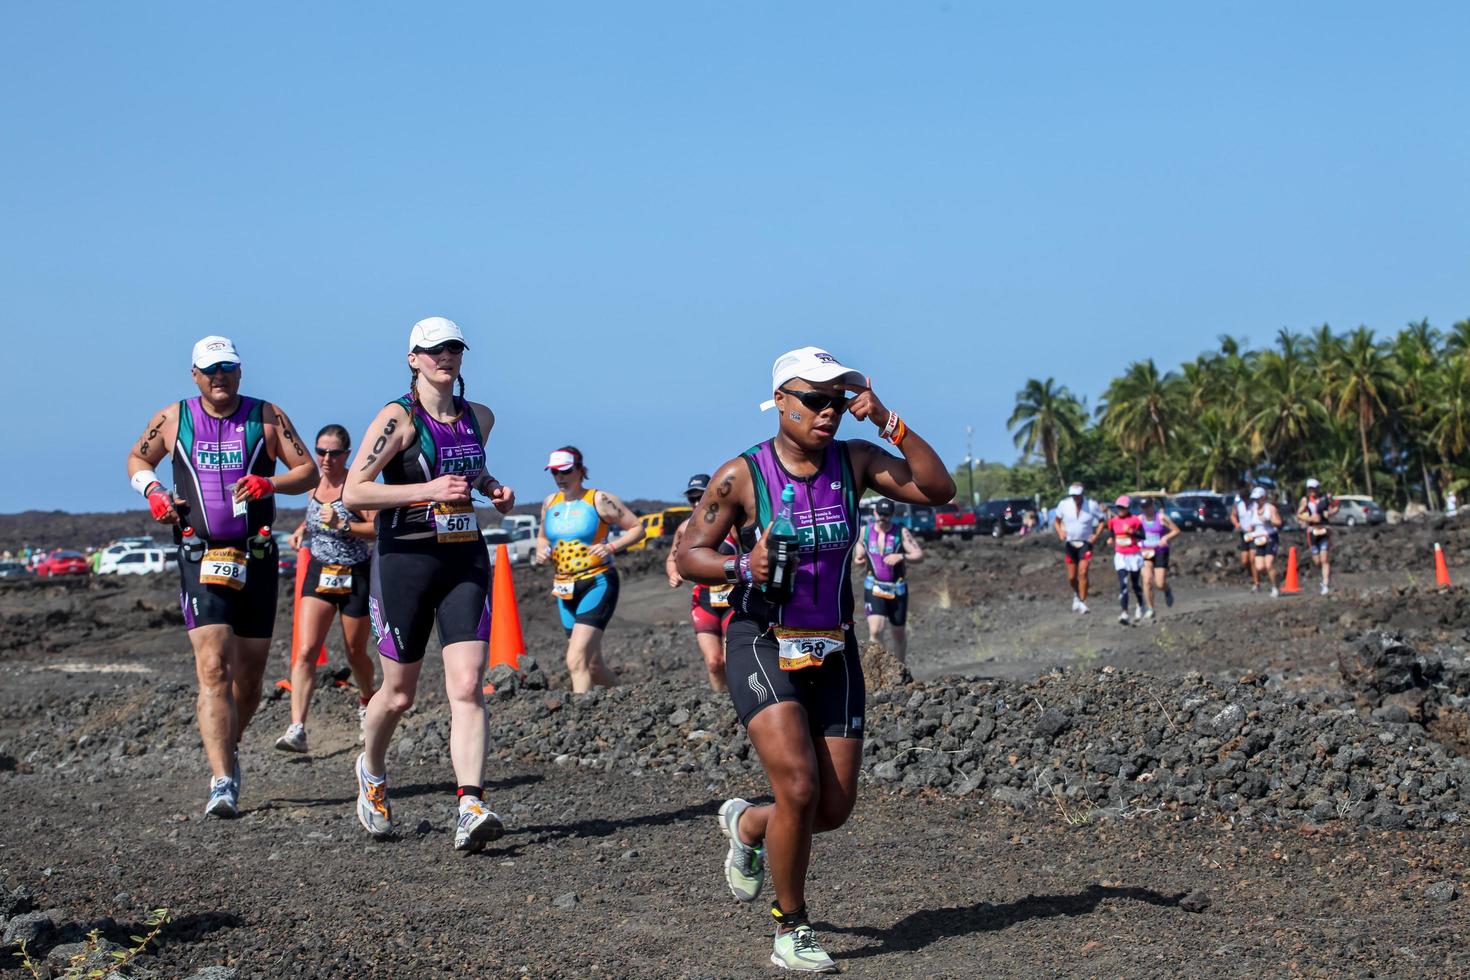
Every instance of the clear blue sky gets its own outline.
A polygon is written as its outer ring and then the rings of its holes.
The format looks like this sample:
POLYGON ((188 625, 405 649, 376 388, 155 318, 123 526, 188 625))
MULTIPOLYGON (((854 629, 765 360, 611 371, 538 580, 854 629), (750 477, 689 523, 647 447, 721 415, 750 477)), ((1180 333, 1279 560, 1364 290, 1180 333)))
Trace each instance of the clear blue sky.
POLYGON ((234 336, 246 357, 246 391, 279 401, 307 432, 334 420, 359 433, 378 407, 404 390, 406 331, 419 316, 450 315, 469 333, 468 390, 498 412, 491 468, 529 500, 547 491, 545 451, 567 441, 585 449, 594 483, 626 496, 676 496, 689 472, 708 469, 773 431, 774 417, 756 412, 779 351, 815 342, 872 375, 879 394, 957 464, 971 423, 978 457, 1014 459, 1005 420, 1026 377, 1051 375, 1092 400, 1126 361, 1149 355, 1172 367, 1229 331, 1265 343, 1283 325, 1394 328, 1425 315, 1441 327, 1470 314, 1470 131, 1463 60, 1470 19, 1466 5, 1300 4, 604 3, 539 4, 9 4, 0 19, 5 82, 0 87, 0 318, 8 354, 3 406, 17 463, 0 487, 0 511, 142 507, 125 482, 123 455, 153 410, 189 393, 190 344, 206 332, 234 336))

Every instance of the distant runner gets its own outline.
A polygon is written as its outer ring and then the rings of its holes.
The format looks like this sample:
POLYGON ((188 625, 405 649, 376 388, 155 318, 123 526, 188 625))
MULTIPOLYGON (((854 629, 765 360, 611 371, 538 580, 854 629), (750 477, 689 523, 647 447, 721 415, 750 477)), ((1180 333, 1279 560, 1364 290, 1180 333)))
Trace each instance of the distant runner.
POLYGON ((174 526, 181 583, 180 603, 194 654, 199 687, 196 718, 212 775, 205 815, 230 819, 238 813, 241 778, 238 756, 239 741, 258 706, 276 614, 279 555, 269 527, 275 520, 274 494, 299 494, 315 487, 318 472, 285 412, 273 403, 239 394, 242 361, 231 339, 209 335, 193 345, 191 373, 200 395, 160 409, 129 453, 127 467, 132 486, 147 499, 154 521, 174 526), (172 453, 174 492, 169 492, 152 469, 172 453), (278 460, 287 471, 273 477, 278 460))
POLYGON ((720 829, 729 841, 725 864, 726 883, 739 901, 758 899, 768 859, 775 889, 773 963, 787 969, 828 973, 838 969, 816 940, 806 908, 806 883, 813 835, 843 826, 854 806, 861 760, 865 699, 861 661, 853 625, 854 603, 848 568, 858 532, 858 502, 866 490, 909 503, 938 505, 953 499, 955 487, 945 465, 931 447, 880 402, 863 377, 826 352, 810 346, 781 355, 772 367, 772 399, 761 407, 778 409, 778 434, 719 467, 683 537, 676 564, 684 577, 714 586, 734 584, 732 618, 727 631, 727 674, 732 700, 771 783, 775 804, 756 806, 736 797, 719 808, 720 829), (835 439, 844 414, 870 421, 904 456, 896 458, 868 441, 835 439), (719 546, 735 529, 742 554, 727 557, 719 546), (787 600, 774 605, 767 595, 787 600))
POLYGON ((371 630, 369 608, 372 544, 376 536, 372 511, 353 513, 340 502, 346 480, 350 435, 342 425, 330 424, 319 430, 314 447, 321 472, 321 480, 307 500, 305 519, 292 535, 289 544, 294 551, 306 544, 310 556, 297 607, 297 633, 292 642, 291 699, 291 724, 274 745, 279 750, 298 753, 308 751, 306 721, 317 680, 316 653, 325 641, 335 616, 340 612, 345 653, 358 687, 360 728, 375 687, 375 663, 366 651, 371 630))
POLYGON ((909 530, 893 523, 894 501, 883 499, 875 503, 872 520, 863 529, 861 537, 854 551, 854 563, 859 566, 871 566, 864 582, 864 605, 870 641, 879 643, 901 662, 906 662, 906 630, 908 599, 906 574, 908 565, 921 562, 925 554, 909 530))
POLYGON ((1320 591, 1323 596, 1329 594, 1331 573, 1330 565, 1331 531, 1329 525, 1330 518, 1338 512, 1339 504, 1334 498, 1321 492, 1320 482, 1313 477, 1306 481, 1306 493, 1299 501, 1296 517, 1306 527, 1310 552, 1313 562, 1320 569, 1320 591))
POLYGON ((1126 494, 1115 500, 1115 515, 1108 520, 1108 528, 1114 548, 1114 565, 1119 585, 1119 599, 1121 607, 1119 622, 1125 625, 1130 625, 1129 608, 1129 585, 1137 599, 1137 620, 1141 620, 1152 613, 1145 601, 1141 580, 1144 561, 1142 550, 1143 520, 1130 512, 1131 500, 1126 494))
MULTIPOLYGON (((727 691, 725 673, 724 631, 732 612, 729 602, 732 585, 713 587, 696 583, 693 587, 691 597, 691 617, 697 644, 703 658, 712 690, 727 691)), ((684 532, 692 516, 684 520, 675 531, 665 565, 666 574, 671 588, 677 588, 685 582, 678 572, 676 559, 684 532)), ((710 475, 701 473, 691 477, 685 492, 691 507, 696 507, 710 481, 710 475)), ((720 547, 729 554, 735 554, 734 547, 727 542, 720 547)))
POLYGON ((1249 537, 1248 528, 1252 506, 1252 496, 1249 486, 1242 481, 1238 486, 1235 501, 1230 510, 1231 523, 1238 535, 1239 553, 1242 565, 1251 577, 1252 583, 1251 592, 1258 592, 1260 584, 1260 571, 1254 560, 1254 546, 1249 537))
POLYGON ((1065 549, 1064 557, 1070 587, 1074 593, 1072 611, 1087 614, 1088 573, 1095 543, 1101 532, 1104 516, 1097 502, 1085 496, 1085 489, 1081 483, 1074 483, 1069 487, 1068 495, 1058 503, 1052 525, 1059 540, 1063 541, 1065 549))
POLYGON ((1143 582, 1146 611, 1145 618, 1152 619, 1155 613, 1155 595, 1160 592, 1164 595, 1167 606, 1172 607, 1174 598, 1168 579, 1170 557, 1169 542, 1180 534, 1180 529, 1170 517, 1158 508, 1156 500, 1151 497, 1144 497, 1141 502, 1141 515, 1143 539, 1142 552, 1144 561, 1143 582))
MULTIPOLYGON (((1246 535, 1253 549, 1253 569, 1258 580, 1264 574, 1270 582, 1270 594, 1274 598, 1279 596, 1274 560, 1278 550, 1279 535, 1282 519, 1275 505, 1268 500, 1266 489, 1257 486, 1250 493, 1251 506, 1244 523, 1246 535)), ((1252 588, 1253 592, 1259 591, 1259 583, 1252 588)))
POLYGON ((461 361, 468 346, 459 325, 441 316, 414 323, 408 343, 409 392, 379 410, 350 467, 342 502, 349 509, 376 509, 377 536, 371 575, 370 614, 383 674, 382 685, 370 700, 364 724, 364 750, 354 766, 358 787, 357 818, 367 832, 378 839, 391 835, 394 827, 387 793, 386 756, 396 725, 414 701, 431 632, 437 627, 451 717, 449 748, 457 785, 458 819, 454 850, 475 853, 504 833, 501 819, 485 805, 482 781, 485 754, 486 720, 483 692, 491 614, 489 555, 479 529, 470 491, 483 493, 502 515, 514 507, 514 492, 488 473, 484 446, 496 420, 488 406, 465 400, 461 361))
POLYGON ((534 563, 555 562, 555 573, 552 591, 568 641, 566 661, 574 693, 588 692, 593 686, 615 687, 619 679, 603 660, 602 637, 616 609, 621 583, 612 556, 644 538, 645 530, 638 517, 611 492, 584 487, 587 470, 580 450, 568 445, 550 453, 546 466, 559 490, 543 501, 534 563), (607 538, 612 527, 622 531, 617 537, 607 538))

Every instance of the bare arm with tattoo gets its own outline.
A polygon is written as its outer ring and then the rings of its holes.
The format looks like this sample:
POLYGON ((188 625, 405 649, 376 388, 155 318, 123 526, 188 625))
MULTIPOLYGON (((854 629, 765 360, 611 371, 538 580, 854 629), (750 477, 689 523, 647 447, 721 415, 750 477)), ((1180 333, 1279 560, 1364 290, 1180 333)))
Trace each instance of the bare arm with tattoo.
MULTIPOLYGON (((686 580, 712 585, 726 585, 725 562, 728 556, 719 551, 720 546, 730 534, 757 512, 754 491, 748 468, 743 459, 737 458, 722 465, 715 474, 689 521, 677 552, 677 568, 686 580)), ((770 576, 766 545, 767 536, 763 533, 749 556, 751 580, 757 584, 765 583, 770 576)))
POLYGON ((626 549, 644 538, 645 530, 641 521, 621 500, 609 492, 600 490, 595 493, 594 502, 598 515, 611 526, 621 529, 624 533, 604 543, 596 543, 587 549, 594 555, 604 559, 619 551, 626 549))
POLYGON ((411 445, 415 437, 415 428, 406 410, 396 403, 384 406, 371 424, 348 470, 342 500, 352 510, 367 509, 380 510, 434 501, 449 502, 467 502, 470 498, 469 482, 461 475, 441 476, 427 483, 407 484, 383 484, 375 481, 390 460, 411 445))
MULTIPOLYGON (((130 482, 136 473, 151 470, 173 451, 178 422, 179 403, 174 402, 153 415, 144 432, 130 449, 126 464, 130 482)), ((173 496, 173 504, 156 520, 165 524, 174 524, 180 521, 176 506, 183 503, 183 499, 173 496)))
POLYGON ((268 448, 279 461, 287 468, 286 472, 271 478, 276 494, 297 494, 307 492, 315 488, 319 480, 319 473, 312 457, 307 451, 290 420, 278 406, 268 403, 264 407, 264 429, 268 448))

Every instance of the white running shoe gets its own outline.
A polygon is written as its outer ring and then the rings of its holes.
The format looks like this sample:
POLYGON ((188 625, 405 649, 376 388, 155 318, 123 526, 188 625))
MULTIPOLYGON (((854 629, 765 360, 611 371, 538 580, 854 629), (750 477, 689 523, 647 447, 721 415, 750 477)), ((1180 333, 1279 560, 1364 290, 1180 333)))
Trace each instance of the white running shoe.
POLYGON ((482 801, 468 797, 469 801, 460 806, 454 845, 454 850, 469 853, 479 853, 487 843, 498 839, 504 834, 504 826, 497 814, 485 807, 482 801))
POLYGON ((831 973, 839 972, 836 964, 817 942, 811 925, 803 923, 791 931, 777 935, 774 940, 771 962, 781 968, 800 972, 831 973))
POLYGON ((1277 586, 1273 585, 1270 590, 1270 596, 1273 598, 1277 598, 1279 595, 1279 590, 1277 586))
POLYGON ((738 824, 741 814, 752 805, 744 799, 735 798, 724 801, 719 810, 718 817, 721 831, 730 841, 724 865, 726 882, 733 896, 739 901, 750 902, 758 897, 764 882, 765 870, 763 848, 744 844, 738 833, 738 824))
POLYGON ((1329 586, 1325 583, 1322 583, 1320 589, 1320 595, 1328 595, 1330 592, 1329 586))
POLYGON ((1079 599, 1078 602, 1078 612, 1082 614, 1089 614, 1089 609, 1085 602, 1079 599))
POLYGON ((234 780, 229 775, 211 779, 209 798, 204 809, 204 815, 227 819, 238 816, 238 789, 234 780))
POLYGON ((387 838, 393 831, 391 808, 386 793, 386 777, 376 780, 370 779, 365 767, 365 755, 360 754, 354 766, 359 790, 356 809, 359 821, 369 834, 379 839, 387 838))
POLYGON ((1147 620, 1151 620, 1155 618, 1155 613, 1153 607, 1146 607, 1142 613, 1142 619, 1147 620))
POLYGON ((1250 592, 1254 594, 1260 592, 1260 587, 1258 583, 1251 585, 1250 592))
POLYGON ((307 753, 307 738, 304 724, 293 723, 289 725, 286 731, 275 743, 275 748, 282 751, 297 753, 307 753))
POLYGON ((1119 616, 1119 623, 1125 625, 1131 625, 1130 617, 1127 611, 1122 611, 1119 616))
POLYGON ((1081 601, 1074 593, 1071 606, 1073 612, 1080 612, 1081 601))

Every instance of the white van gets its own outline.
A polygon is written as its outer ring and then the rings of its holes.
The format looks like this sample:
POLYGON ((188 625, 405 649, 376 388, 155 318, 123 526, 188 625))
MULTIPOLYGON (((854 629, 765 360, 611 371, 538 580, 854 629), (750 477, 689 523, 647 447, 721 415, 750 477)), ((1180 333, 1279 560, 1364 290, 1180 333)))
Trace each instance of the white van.
POLYGON ((507 515, 502 518, 501 526, 508 529, 519 528, 528 528, 534 538, 538 525, 538 519, 536 515, 507 515))
POLYGON ((156 548, 134 548, 115 553, 105 553, 98 570, 98 575, 138 575, 158 573, 177 569, 177 563, 173 555, 156 548))

